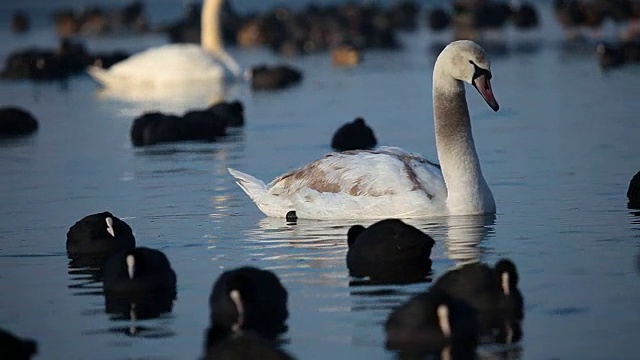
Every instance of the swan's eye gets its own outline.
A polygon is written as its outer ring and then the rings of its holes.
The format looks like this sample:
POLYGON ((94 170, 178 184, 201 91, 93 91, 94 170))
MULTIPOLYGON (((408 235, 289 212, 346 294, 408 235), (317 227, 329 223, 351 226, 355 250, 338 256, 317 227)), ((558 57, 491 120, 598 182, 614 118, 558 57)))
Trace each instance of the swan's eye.
POLYGON ((474 72, 473 79, 474 79, 482 75, 485 75, 489 81, 492 77, 492 75, 490 71, 486 69, 480 67, 471 60, 468 62, 474 66, 474 72))

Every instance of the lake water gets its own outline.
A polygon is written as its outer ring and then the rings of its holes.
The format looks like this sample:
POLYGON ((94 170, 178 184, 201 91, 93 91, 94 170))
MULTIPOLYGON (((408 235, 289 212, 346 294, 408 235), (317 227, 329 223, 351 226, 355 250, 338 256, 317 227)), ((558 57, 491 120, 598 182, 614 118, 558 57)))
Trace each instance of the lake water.
MULTIPOLYGON (((249 264, 275 271, 289 292, 289 319, 284 348, 298 359, 390 359, 396 355, 384 349, 383 322, 392 308, 429 285, 356 286, 345 269, 346 231, 356 221, 302 221, 288 226, 283 219, 265 218, 225 171, 230 166, 267 180, 325 154, 334 129, 360 115, 374 128, 380 144, 401 146, 436 160, 432 118, 431 75, 434 56, 428 49, 433 36, 425 30, 402 37, 406 48, 398 52, 369 52, 362 66, 347 70, 333 69, 326 54, 288 60, 306 73, 302 85, 273 93, 254 93, 243 83, 221 93, 208 89, 166 98, 166 94, 105 94, 87 77, 74 78, 66 85, 0 81, 0 106, 17 105, 30 110, 40 121, 40 130, 28 139, 0 140, 0 327, 38 341, 41 359, 195 359, 202 353, 203 333, 209 322, 208 296, 214 281, 223 270, 249 264), (101 284, 69 267, 64 245, 68 228, 85 215, 109 210, 132 226, 139 246, 163 249, 178 275, 178 295, 172 314, 136 323, 111 319, 105 312, 101 284), (219 143, 165 145, 144 149, 132 148, 128 137, 132 119, 145 110, 159 109, 180 113, 220 98, 243 100, 246 108, 246 126, 219 143)), ((511 359, 637 359, 637 330, 640 323, 640 275, 635 267, 640 248, 640 217, 625 208, 628 182, 640 168, 640 67, 628 67, 602 75, 592 52, 572 51, 559 45, 559 29, 546 8, 540 49, 493 56, 493 87, 502 110, 495 114, 472 89, 467 92, 475 137, 485 176, 493 191, 499 212, 493 217, 453 217, 407 221, 434 236, 433 273, 435 278, 461 261, 480 260, 493 264, 500 257, 509 257, 518 265, 525 308, 522 342, 507 349, 484 348, 480 351, 511 359)), ((3 33, 2 56, 29 43, 47 42, 50 30, 35 31, 26 39, 3 33)), ((161 43, 159 36, 140 39, 92 39, 88 45, 95 49, 119 44, 134 49, 161 43)), ((280 60, 266 50, 229 49, 242 66, 280 60)))

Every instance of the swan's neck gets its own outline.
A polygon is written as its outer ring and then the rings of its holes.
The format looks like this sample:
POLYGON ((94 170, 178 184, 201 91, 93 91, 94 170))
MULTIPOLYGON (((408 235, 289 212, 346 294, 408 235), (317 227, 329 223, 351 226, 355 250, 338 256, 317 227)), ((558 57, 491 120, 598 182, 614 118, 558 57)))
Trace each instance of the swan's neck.
POLYGON ((203 7, 201 13, 201 46, 209 52, 215 55, 223 48, 222 38, 220 32, 220 15, 222 4, 224 0, 204 0, 203 7))
POLYGON ((447 207, 451 214, 467 214, 490 213, 495 212, 495 203, 491 192, 483 176, 481 169, 472 134, 470 119, 463 83, 445 74, 437 73, 437 66, 434 75, 433 92, 435 131, 438 156, 447 189, 447 207))
POLYGON ((241 70, 239 66, 235 61, 224 49, 221 32, 221 26, 220 22, 222 6, 225 0, 204 0, 204 2, 201 14, 201 45, 204 50, 215 56, 221 61, 222 61, 229 70, 237 76, 241 76, 241 70))

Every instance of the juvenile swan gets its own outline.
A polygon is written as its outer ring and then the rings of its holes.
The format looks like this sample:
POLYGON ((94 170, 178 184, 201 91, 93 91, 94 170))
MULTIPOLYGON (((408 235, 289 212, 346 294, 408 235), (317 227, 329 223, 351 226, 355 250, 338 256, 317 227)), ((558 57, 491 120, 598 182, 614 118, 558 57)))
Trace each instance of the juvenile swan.
POLYGON ((452 42, 441 52, 436 61, 433 74, 433 101, 436 143, 440 166, 418 155, 393 147, 382 147, 372 150, 357 150, 329 154, 296 170, 287 173, 275 179, 268 185, 252 176, 233 169, 228 169, 238 184, 266 216, 281 217, 289 211, 294 210, 299 218, 322 219, 373 219, 391 217, 401 218, 495 213, 496 207, 492 193, 483 176, 473 138, 463 82, 472 84, 493 110, 497 111, 499 106, 494 96, 490 82, 491 76, 489 59, 481 47, 472 41, 463 40, 452 42))
POLYGON ((107 70, 95 66, 88 69, 88 73, 104 87, 149 86, 187 85, 197 81, 205 82, 222 81, 225 75, 225 69, 218 61, 222 62, 236 77, 241 75, 241 69, 232 57, 224 51, 220 31, 220 9, 224 0, 205 0, 203 5, 201 23, 201 44, 173 44, 156 47, 141 52, 113 65, 107 70))

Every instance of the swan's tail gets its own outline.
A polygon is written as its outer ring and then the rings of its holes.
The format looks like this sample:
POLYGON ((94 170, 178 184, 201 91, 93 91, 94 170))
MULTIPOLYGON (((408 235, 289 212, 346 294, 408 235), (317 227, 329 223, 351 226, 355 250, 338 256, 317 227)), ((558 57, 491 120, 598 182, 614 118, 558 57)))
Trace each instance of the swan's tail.
POLYGON ((96 66, 89 66, 87 69, 87 73, 95 80, 101 84, 101 85, 106 86, 108 85, 110 81, 110 77, 108 72, 104 69, 100 67, 96 66))
POLYGON ((236 178, 236 182, 242 189, 253 201, 257 203, 258 198, 262 196, 267 194, 267 188, 264 182, 248 174, 235 170, 231 168, 228 168, 229 173, 235 178, 236 178))

